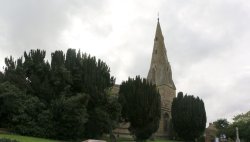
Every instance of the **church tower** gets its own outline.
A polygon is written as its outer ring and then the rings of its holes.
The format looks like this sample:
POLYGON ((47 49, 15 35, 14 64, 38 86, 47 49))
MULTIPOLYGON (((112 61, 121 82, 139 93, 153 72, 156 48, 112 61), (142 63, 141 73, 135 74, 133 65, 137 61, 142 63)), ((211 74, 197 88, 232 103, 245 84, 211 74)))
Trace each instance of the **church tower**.
POLYGON ((158 131, 156 132, 155 136, 160 137, 168 137, 170 129, 169 125, 170 123, 171 111, 171 107, 173 99, 175 96, 176 92, 176 88, 172 79, 172 73, 170 64, 167 57, 167 53, 164 42, 164 38, 161 29, 159 21, 159 17, 158 19, 155 36, 154 41, 154 45, 152 55, 150 68, 148 74, 147 79, 154 84, 156 84, 157 87, 161 96, 161 118, 158 131))

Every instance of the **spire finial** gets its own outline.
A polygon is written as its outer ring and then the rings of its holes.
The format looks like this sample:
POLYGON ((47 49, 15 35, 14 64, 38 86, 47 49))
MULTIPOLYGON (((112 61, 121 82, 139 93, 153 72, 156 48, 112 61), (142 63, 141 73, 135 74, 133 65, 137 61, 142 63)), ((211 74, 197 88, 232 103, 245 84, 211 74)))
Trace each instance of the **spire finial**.
POLYGON ((157 15, 158 17, 157 19, 159 23, 159 11, 157 15))

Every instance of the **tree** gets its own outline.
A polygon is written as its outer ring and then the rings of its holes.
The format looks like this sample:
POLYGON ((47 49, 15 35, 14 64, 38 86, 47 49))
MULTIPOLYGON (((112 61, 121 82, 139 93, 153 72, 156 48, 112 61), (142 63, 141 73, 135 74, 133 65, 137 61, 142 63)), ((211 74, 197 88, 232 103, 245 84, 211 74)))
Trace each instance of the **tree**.
MULTIPOLYGON (((109 103, 109 96, 107 90, 108 90, 114 85, 114 81, 113 77, 110 76, 110 71, 107 65, 99 60, 96 63, 96 59, 92 57, 86 57, 86 59, 81 63, 83 64, 82 68, 83 72, 86 72, 82 75, 83 79, 83 84, 82 88, 90 95, 90 100, 87 107, 88 108, 89 118, 90 118, 86 125, 86 137, 91 138, 96 138, 100 137, 104 133, 110 133, 110 124, 112 124, 108 122, 116 121, 113 118, 111 113, 109 113, 109 106, 108 108, 107 104, 112 104, 112 102, 109 103)), ((118 113, 120 112, 120 106, 113 110, 118 113)), ((118 101, 117 100, 116 98, 113 103, 114 103, 118 101)), ((114 129, 113 126, 112 129, 114 129)))
POLYGON ((22 91, 18 88, 12 84, 8 82, 5 82, 0 84, 0 127, 8 128, 20 134, 23 134, 37 136, 45 136, 47 126, 50 126, 50 123, 47 123, 49 119, 45 117, 46 106, 40 101, 38 97, 29 95, 27 95, 22 91))
POLYGON ((218 120, 214 122, 216 128, 219 129, 224 129, 228 127, 229 125, 229 121, 228 123, 227 119, 218 119, 218 120))
POLYGON ((235 133, 235 128, 238 127, 239 131, 239 135, 240 139, 246 141, 246 142, 250 142, 250 134, 249 136, 250 132, 250 111, 247 112, 242 114, 240 114, 238 115, 233 118, 234 121, 230 124, 229 125, 227 128, 226 130, 225 128, 225 133, 227 136, 228 137, 232 139, 236 139, 235 133))
POLYGON ((52 118, 54 120, 53 123, 54 128, 53 128, 56 138, 67 140, 74 140, 78 139, 83 138, 84 134, 84 126, 88 119, 88 116, 86 107, 88 100, 89 95, 83 94, 76 94, 78 95, 67 98, 63 96, 53 101, 51 111, 53 115, 52 118))
POLYGON ((5 59, 6 66, 4 72, 0 72, 0 126, 10 128, 15 132, 20 134, 61 139, 76 140, 83 137, 90 138, 96 138, 100 136, 104 133, 111 133, 117 124, 121 108, 117 97, 110 96, 108 92, 115 82, 115 78, 110 75, 110 69, 104 62, 79 51, 76 53, 75 49, 68 49, 66 55, 61 51, 56 51, 51 54, 51 62, 45 61, 46 51, 37 49, 28 52, 24 52, 24 61, 22 57, 16 60, 11 57, 5 59))
POLYGON ((130 133, 136 137, 136 141, 144 141, 150 137, 154 132, 156 132, 159 126, 159 123, 161 111, 161 106, 160 95, 156 88, 156 86, 149 83, 146 79, 142 79, 138 76, 134 79, 130 78, 126 81, 121 83, 119 94, 119 102, 121 103, 122 107, 122 120, 130 123, 129 129, 130 133))
POLYGON ((250 121, 250 111, 248 111, 248 112, 237 115, 233 118, 234 122, 238 122, 242 121, 245 122, 250 121))
POLYGON ((177 98, 174 98, 172 105, 172 110, 171 108, 172 120, 174 129, 178 135, 180 137, 187 141, 193 141, 197 138, 202 135, 205 129, 206 123, 206 113, 203 101, 199 98, 195 98, 194 96, 190 96, 186 95, 184 97, 182 92, 179 92, 177 98))
POLYGON ((27 88, 27 93, 36 96, 43 101, 47 103, 49 103, 51 100, 53 96, 52 93, 52 89, 49 80, 50 80, 49 75, 50 77, 50 64, 44 60, 46 55, 46 51, 37 49, 38 50, 32 50, 28 53, 24 52, 24 56, 25 60, 23 64, 23 67, 25 71, 26 79, 29 83, 29 85, 27 88))
POLYGON ((0 127, 6 128, 10 128, 14 125, 13 121, 12 121, 14 117, 22 113, 23 111, 23 106, 22 101, 24 96, 24 92, 23 92, 19 89, 9 82, 2 82, 4 83, 0 83, 0 127))
POLYGON ((4 80, 4 76, 2 72, 0 70, 0 82, 1 84, 4 80))
POLYGON ((218 119, 217 121, 213 122, 218 131, 217 134, 217 136, 220 136, 221 134, 225 134, 227 127, 228 129, 229 123, 227 120, 228 119, 218 119))
POLYGON ((64 51, 55 51, 55 52, 51 54, 51 62, 50 79, 50 83, 53 89, 52 95, 56 98, 60 97, 63 95, 72 95, 71 90, 72 81, 71 72, 66 69, 65 64, 65 56, 63 52, 64 51))
POLYGON ((27 88, 28 84, 27 80, 26 79, 25 72, 23 64, 23 60, 24 59, 20 58, 15 61, 13 57, 11 55, 9 58, 5 58, 5 65, 4 75, 2 77, 3 81, 7 81, 19 88, 19 89, 24 90, 27 88))
POLYGON ((51 121, 50 114, 47 113, 48 109, 46 105, 36 96, 29 95, 25 95, 25 96, 21 102, 22 102, 22 113, 20 113, 14 117, 12 121, 15 125, 13 125, 12 130, 17 133, 24 135, 28 135, 42 137, 50 137, 50 131, 53 126, 51 126, 51 121))

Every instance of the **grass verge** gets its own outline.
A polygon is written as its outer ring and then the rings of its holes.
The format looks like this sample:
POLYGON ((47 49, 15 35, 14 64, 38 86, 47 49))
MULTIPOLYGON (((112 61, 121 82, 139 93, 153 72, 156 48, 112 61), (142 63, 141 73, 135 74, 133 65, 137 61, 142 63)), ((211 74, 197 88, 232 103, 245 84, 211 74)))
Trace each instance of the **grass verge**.
MULTIPOLYGON (((121 137, 117 138, 117 142, 135 142, 132 138, 128 138, 121 137)), ((146 141, 149 142, 181 142, 179 141, 175 141, 163 139, 155 139, 154 141, 148 140, 146 141)), ((107 137, 103 137, 102 139, 108 141, 106 142, 110 142, 109 138, 107 137)))
POLYGON ((10 134, 0 134, 0 138, 6 138, 14 140, 18 140, 20 142, 58 142, 60 141, 46 139, 42 138, 38 138, 34 137, 25 136, 10 134))
MULTIPOLYGON (((17 135, 13 134, 1 134, 0 132, 0 138, 6 138, 14 140, 18 140, 20 142, 61 142, 59 141, 53 140, 41 138, 26 136, 17 135)), ((135 141, 131 138, 123 138, 121 137, 117 139, 117 142, 133 142, 135 141)), ((162 139, 157 139, 153 141, 149 140, 146 141, 148 142, 177 142, 179 141, 174 141, 162 139)), ((106 137, 102 138, 108 142, 110 142, 108 137, 106 137)))

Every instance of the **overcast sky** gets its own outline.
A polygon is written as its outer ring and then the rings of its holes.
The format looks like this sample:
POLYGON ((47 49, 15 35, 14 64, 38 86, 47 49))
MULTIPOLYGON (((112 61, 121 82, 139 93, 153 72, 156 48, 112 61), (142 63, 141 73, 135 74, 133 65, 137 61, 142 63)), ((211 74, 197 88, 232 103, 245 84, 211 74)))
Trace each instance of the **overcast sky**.
POLYGON ((157 14, 159 11, 161 27, 164 35, 168 57, 172 67, 174 81, 178 91, 201 97, 204 100, 207 112, 208 122, 212 122, 220 118, 231 118, 240 113, 250 110, 250 8, 250 0, 244 0, 135 0, 35 0, 0 0, 0 63, 1 69, 4 65, 4 57, 12 55, 16 58, 22 56, 24 51, 28 51, 31 49, 43 49, 47 51, 47 59, 50 59, 50 52, 57 50, 61 50, 65 51, 69 48, 79 49, 105 61, 111 67, 111 74, 116 77, 118 84, 129 77, 135 77, 136 74, 146 78, 149 69, 154 37, 157 21, 157 14))

